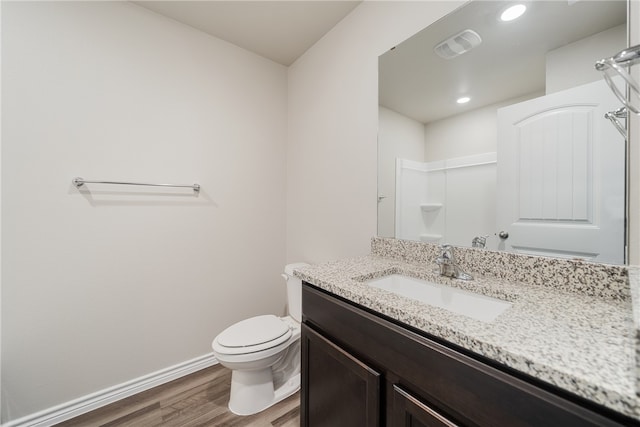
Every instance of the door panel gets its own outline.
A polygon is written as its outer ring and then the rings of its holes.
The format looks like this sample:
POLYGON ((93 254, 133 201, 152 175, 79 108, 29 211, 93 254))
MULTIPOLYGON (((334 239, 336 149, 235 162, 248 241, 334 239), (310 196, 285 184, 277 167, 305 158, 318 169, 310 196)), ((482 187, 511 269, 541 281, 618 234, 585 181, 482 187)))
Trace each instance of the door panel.
POLYGON ((605 113, 618 107, 618 102, 603 81, 599 81, 503 108, 498 111, 498 174, 497 221, 498 230, 507 231, 509 235, 499 249, 531 254, 583 259, 620 264, 624 263, 625 142, 623 138, 604 117, 605 113))

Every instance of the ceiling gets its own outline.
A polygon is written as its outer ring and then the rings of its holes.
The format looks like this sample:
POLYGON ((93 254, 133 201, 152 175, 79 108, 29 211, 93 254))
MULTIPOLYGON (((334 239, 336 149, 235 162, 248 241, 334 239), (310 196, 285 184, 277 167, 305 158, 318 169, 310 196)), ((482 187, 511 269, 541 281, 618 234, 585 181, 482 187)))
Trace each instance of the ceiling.
POLYGON ((201 1, 133 1, 138 5, 190 26, 286 66, 290 65, 356 7, 362 1, 336 1, 332 0, 310 1, 241 1, 201 1))
POLYGON ((498 15, 511 1, 484 1, 470 2, 379 57, 379 96, 381 105, 423 123, 427 123, 487 105, 530 94, 544 92, 547 52, 626 22, 626 1, 544 1, 526 2, 530 8, 523 16, 513 22, 499 22, 498 15), (472 29, 482 37, 482 43, 468 52, 452 59, 441 59, 432 50, 440 42, 465 29, 472 29), (456 104, 455 99, 467 94, 473 100, 463 106, 456 104))

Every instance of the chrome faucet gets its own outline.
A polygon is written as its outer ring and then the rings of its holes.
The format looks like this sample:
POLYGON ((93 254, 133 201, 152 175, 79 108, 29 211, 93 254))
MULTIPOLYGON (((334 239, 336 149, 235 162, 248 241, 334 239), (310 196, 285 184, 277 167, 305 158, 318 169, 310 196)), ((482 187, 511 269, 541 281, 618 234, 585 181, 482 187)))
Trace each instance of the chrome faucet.
POLYGON ((486 235, 482 236, 477 236, 472 239, 472 247, 477 248, 485 248, 486 244, 486 240, 488 236, 489 235, 486 235))
POLYGON ((462 271, 455 261, 454 252, 453 246, 449 245, 443 245, 439 247, 442 251, 440 256, 434 261, 438 264, 440 271, 440 275, 448 277, 453 278, 464 280, 473 280, 472 276, 462 271))

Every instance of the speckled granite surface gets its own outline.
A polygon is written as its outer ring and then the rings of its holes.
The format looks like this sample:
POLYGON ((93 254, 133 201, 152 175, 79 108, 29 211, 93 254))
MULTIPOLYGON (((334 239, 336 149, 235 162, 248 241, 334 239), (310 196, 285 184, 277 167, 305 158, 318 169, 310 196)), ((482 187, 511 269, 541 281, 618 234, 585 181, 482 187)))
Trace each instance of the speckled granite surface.
MULTIPOLYGON (((455 249, 456 261, 464 269, 480 275, 502 279, 506 281, 543 286, 612 299, 623 300, 631 298, 628 282, 628 269, 623 266, 589 263, 577 260, 542 257, 525 256, 512 253, 460 247, 455 249)), ((384 238, 372 238, 371 253, 383 257, 427 264, 433 262, 439 255, 438 245, 403 240, 384 238)))
POLYGON ((371 255, 306 267, 295 272, 296 276, 321 288, 525 373, 632 417, 640 420, 640 400, 638 396, 640 368, 636 362, 640 357, 637 343, 640 338, 640 287, 638 269, 553 259, 524 256, 469 249, 457 251, 458 260, 466 271, 476 276, 473 281, 467 282, 439 276, 433 261, 438 255, 437 247, 424 243, 374 238, 371 255), (395 273, 426 279, 509 301, 513 306, 489 324, 366 285, 365 280, 395 273))

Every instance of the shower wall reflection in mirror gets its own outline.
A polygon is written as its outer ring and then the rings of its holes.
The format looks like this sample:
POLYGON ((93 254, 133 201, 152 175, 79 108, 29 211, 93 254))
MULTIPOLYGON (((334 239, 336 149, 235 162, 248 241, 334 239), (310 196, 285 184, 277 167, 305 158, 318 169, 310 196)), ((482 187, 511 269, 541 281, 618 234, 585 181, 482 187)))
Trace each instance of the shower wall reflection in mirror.
POLYGON ((501 13, 514 2, 494 1, 472 1, 379 57, 378 236, 518 252, 526 254, 574 258, 617 264, 625 263, 625 137, 603 115, 621 106, 593 64, 627 47, 627 1, 526 1, 527 11, 512 21, 501 21, 501 13))

